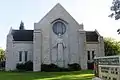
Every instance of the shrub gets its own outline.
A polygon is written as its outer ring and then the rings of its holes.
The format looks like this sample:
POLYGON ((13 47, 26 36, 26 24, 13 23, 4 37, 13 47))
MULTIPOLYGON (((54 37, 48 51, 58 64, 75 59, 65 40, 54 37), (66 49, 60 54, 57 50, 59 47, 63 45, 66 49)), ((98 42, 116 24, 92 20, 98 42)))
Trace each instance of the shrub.
POLYGON ((74 63, 72 64, 68 64, 68 67, 70 71, 76 71, 81 70, 81 68, 79 64, 78 63, 74 63))
POLYGON ((68 68, 59 68, 59 71, 62 72, 67 71, 67 72, 71 70, 68 68))
POLYGON ((18 70, 25 70, 25 66, 24 63, 18 63, 16 67, 18 70))
POLYGON ((24 63, 18 63, 16 66, 17 70, 24 71, 32 71, 33 69, 33 62, 32 61, 28 61, 24 63))
POLYGON ((68 68, 58 67, 57 65, 53 64, 42 64, 41 67, 41 71, 50 72, 57 72, 70 71, 68 68))
POLYGON ((5 61, 1 61, 0 64, 0 68, 5 68, 5 61))
POLYGON ((32 71, 33 69, 33 62, 31 61, 27 61, 24 65, 26 71, 32 71))
POLYGON ((59 67, 57 65, 53 64, 41 64, 41 71, 52 72, 59 71, 59 67))
POLYGON ((45 71, 48 70, 48 64, 41 64, 41 71, 45 71))
MULTIPOLYGON (((50 72, 57 72, 61 71, 59 72, 68 71, 76 71, 81 69, 79 64, 75 63, 71 64, 68 64, 68 68, 63 68, 56 66, 58 65, 52 64, 41 64, 41 71, 50 72)), ((32 71, 33 69, 33 62, 29 61, 25 62, 27 63, 18 63, 16 67, 18 71, 32 71)))

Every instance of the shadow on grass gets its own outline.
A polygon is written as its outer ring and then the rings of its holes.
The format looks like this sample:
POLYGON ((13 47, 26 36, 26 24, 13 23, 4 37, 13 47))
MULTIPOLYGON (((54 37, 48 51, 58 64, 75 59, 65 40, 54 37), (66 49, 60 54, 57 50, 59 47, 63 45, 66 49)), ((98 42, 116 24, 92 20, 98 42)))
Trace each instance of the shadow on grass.
POLYGON ((82 71, 68 72, 0 72, 0 80, 91 80, 93 76, 93 75, 91 70, 82 70, 82 71))

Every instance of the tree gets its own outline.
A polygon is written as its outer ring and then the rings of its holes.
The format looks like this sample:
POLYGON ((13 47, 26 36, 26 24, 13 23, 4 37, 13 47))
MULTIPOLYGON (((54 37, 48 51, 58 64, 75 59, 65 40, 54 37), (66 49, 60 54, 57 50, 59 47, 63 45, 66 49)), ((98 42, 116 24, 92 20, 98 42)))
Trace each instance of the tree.
POLYGON ((117 20, 120 19, 120 0, 113 0, 112 5, 110 8, 110 10, 113 12, 108 16, 110 17, 114 17, 116 21, 117 20))
MULTIPOLYGON (((110 8, 110 10, 113 12, 108 16, 110 17, 114 17, 116 21, 117 20, 120 19, 120 0, 113 0, 112 5, 110 8)), ((120 29, 117 30, 118 34, 120 34, 120 29)))
POLYGON ((0 62, 5 60, 5 51, 4 50, 0 48, 0 62))
POLYGON ((115 39, 109 38, 104 38, 104 44, 105 52, 105 56, 109 56, 116 55, 120 54, 120 42, 118 41, 113 40, 115 39))

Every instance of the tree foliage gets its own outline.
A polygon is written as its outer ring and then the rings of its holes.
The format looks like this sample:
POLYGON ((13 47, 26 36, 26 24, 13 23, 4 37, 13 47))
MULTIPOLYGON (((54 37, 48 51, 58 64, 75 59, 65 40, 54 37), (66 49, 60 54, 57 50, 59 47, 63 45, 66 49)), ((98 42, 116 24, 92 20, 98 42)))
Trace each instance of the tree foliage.
POLYGON ((114 17, 116 21, 117 20, 120 19, 120 0, 113 0, 112 5, 110 8, 110 10, 113 12, 108 16, 110 17, 114 17))
POLYGON ((0 62, 5 60, 5 51, 2 49, 0 49, 0 62))
MULTIPOLYGON (((113 0, 112 5, 110 8, 110 10, 113 12, 108 16, 112 18, 113 16, 115 19, 116 20, 120 19, 120 0, 113 0)), ((117 30, 118 34, 120 34, 120 29, 117 30)))
POLYGON ((105 56, 109 56, 116 55, 120 54, 120 42, 118 41, 113 40, 115 39, 109 38, 104 38, 104 44, 105 52, 105 56))

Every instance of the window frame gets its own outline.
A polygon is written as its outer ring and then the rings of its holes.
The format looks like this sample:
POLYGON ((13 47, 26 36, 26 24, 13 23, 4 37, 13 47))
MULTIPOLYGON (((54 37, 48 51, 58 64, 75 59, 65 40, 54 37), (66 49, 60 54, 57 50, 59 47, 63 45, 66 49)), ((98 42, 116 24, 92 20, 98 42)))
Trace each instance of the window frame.
POLYGON ((61 34, 59 35, 61 35, 65 34, 66 30, 66 24, 64 22, 60 21, 55 21, 57 22, 53 23, 52 28, 53 32, 57 35, 61 34))
POLYGON ((92 59, 94 59, 95 55, 95 50, 90 51, 92 52, 91 55, 92 55, 92 59))
POLYGON ((90 55, 90 51, 88 49, 87 54, 88 61, 89 60, 91 60, 90 55))
POLYGON ((23 53, 22 55, 23 51, 19 51, 19 62, 22 62, 22 57, 23 53))
POLYGON ((24 51, 24 59, 26 63, 28 60, 28 51, 24 51))

